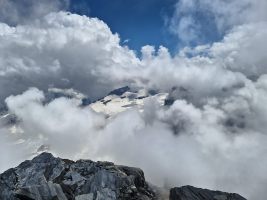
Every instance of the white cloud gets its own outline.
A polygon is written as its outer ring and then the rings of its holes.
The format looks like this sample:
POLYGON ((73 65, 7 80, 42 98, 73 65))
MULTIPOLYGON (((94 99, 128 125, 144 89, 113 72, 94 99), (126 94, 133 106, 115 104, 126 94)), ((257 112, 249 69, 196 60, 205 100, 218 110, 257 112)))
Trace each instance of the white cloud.
POLYGON ((94 112, 88 108, 80 108, 80 100, 61 98, 59 98, 46 105, 43 104, 44 96, 43 92, 35 88, 33 88, 20 95, 16 96, 11 96, 6 99, 6 102, 10 112, 15 114, 22 122, 20 125, 24 131, 19 137, 25 141, 23 145, 30 144, 32 153, 36 151, 38 147, 44 144, 50 146, 52 150, 62 156, 66 156, 74 158, 84 151, 90 149, 94 144, 94 140, 97 136, 97 131, 105 122, 104 116, 101 115, 94 112))
POLYGON ((201 43, 206 42, 205 39, 207 37, 213 37, 217 35, 223 35, 236 26, 251 23, 255 23, 262 22, 267 20, 267 16, 266 12, 267 6, 267 2, 264 0, 235 0, 231 1, 221 0, 179 0, 176 4, 175 11, 173 15, 169 20, 169 25, 170 31, 177 35, 180 39, 181 42, 185 42, 187 44, 193 41, 197 43, 201 43))
POLYGON ((266 46, 263 41, 267 38, 267 22, 258 22, 260 23, 255 23, 238 26, 233 29, 229 34, 224 37, 223 41, 219 42, 213 44, 211 48, 211 53, 219 62, 223 62, 226 68, 229 68, 234 71, 239 71, 243 73, 248 76, 258 76, 267 72, 266 69, 267 60, 266 57, 266 46))
POLYGON ((2 98, 11 94, 20 92, 32 86, 46 89, 51 86, 77 89, 85 93, 90 94, 92 99, 101 96, 109 91, 115 86, 117 82, 112 76, 115 72, 116 68, 122 69, 126 69, 128 65, 135 65, 138 61, 133 52, 119 45, 119 37, 111 32, 107 25, 98 19, 75 15, 71 15, 64 12, 50 14, 34 22, 30 25, 11 27, 5 24, 0 24, 1 35, 0 36, 0 50, 1 54, 0 59, 0 96, 2 98))

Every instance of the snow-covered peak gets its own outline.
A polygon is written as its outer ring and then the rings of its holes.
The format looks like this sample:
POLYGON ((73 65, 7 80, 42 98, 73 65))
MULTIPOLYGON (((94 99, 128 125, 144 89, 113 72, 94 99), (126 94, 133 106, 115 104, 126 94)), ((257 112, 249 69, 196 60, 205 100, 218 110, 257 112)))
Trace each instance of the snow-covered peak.
POLYGON ((168 95, 167 93, 152 93, 152 94, 148 91, 144 89, 142 89, 135 91, 131 91, 129 87, 124 87, 115 90, 109 93, 109 95, 89 105, 94 111, 98 112, 103 113, 109 116, 112 116, 129 109, 136 108, 141 112, 143 111, 144 102, 149 98, 153 97, 154 98, 160 103, 158 104, 164 105, 166 99, 168 95))

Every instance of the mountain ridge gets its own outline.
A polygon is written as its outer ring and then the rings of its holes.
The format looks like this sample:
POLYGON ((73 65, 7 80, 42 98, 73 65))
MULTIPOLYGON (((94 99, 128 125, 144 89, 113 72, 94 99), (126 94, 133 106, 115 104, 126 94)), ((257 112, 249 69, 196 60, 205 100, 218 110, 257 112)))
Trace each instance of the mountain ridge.
POLYGON ((23 162, 17 167, 9 169, 0 175, 0 199, 3 200, 88 200, 163 200, 167 199, 174 200, 246 200, 241 195, 197 188, 190 186, 185 186, 178 188, 171 188, 169 197, 163 196, 159 189, 146 182, 144 173, 141 169, 132 167, 117 165, 111 162, 96 162, 89 160, 79 160, 75 161, 64 159, 54 157, 51 153, 43 152, 31 160, 27 160, 23 162))

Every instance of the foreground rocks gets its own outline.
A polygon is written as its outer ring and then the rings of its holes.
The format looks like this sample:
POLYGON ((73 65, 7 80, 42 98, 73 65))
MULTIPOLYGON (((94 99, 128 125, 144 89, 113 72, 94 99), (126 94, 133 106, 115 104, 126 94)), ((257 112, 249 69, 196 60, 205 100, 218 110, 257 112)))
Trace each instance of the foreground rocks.
POLYGON ((159 199, 182 200, 246 200, 240 195, 202 189, 186 186, 179 188, 173 188, 170 192, 170 197, 164 196, 159 193, 160 189, 151 188, 145 180, 144 174, 141 169, 123 166, 119 166, 109 162, 95 162, 88 160, 79 160, 75 162, 70 160, 62 159, 53 157, 51 153, 43 153, 29 161, 25 161, 15 168, 10 169, 0 175, 0 200, 150 200, 159 199))
POLYGON ((88 160, 80 160, 76 162, 53 157, 52 154, 47 153, 43 153, 33 159, 33 160, 24 162, 14 169, 11 169, 0 175, 0 199, 3 200, 82 200, 113 200, 117 199, 144 200, 155 199, 155 195, 146 182, 144 176, 143 171, 139 169, 123 166, 118 166, 108 162, 95 162, 88 160))
POLYGON ((219 191, 213 191, 205 189, 196 188, 191 186, 182 186, 184 187, 176 188, 172 188, 170 191, 170 200, 246 200, 246 199, 239 195, 234 193, 227 193, 219 191))

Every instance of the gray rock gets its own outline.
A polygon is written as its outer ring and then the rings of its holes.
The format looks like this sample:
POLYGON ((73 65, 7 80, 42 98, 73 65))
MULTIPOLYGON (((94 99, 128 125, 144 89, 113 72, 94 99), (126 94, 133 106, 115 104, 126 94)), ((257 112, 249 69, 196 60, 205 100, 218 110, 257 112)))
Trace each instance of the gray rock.
POLYGON ((43 199, 47 200, 54 199, 67 200, 66 196, 65 195, 62 190, 61 186, 59 184, 55 184, 51 182, 49 182, 41 185, 37 185, 29 186, 24 188, 20 188, 15 191, 15 196, 19 199, 28 199, 43 200, 43 199))
POLYGON ((184 186, 182 187, 177 188, 172 188, 170 191, 170 200, 246 200, 246 199, 239 195, 234 193, 227 193, 219 191, 213 191, 211 190, 198 188, 190 186, 184 186))
MULTIPOLYGON (((110 162, 94 162, 90 160, 79 160, 75 162, 71 160, 56 158, 50 153, 43 153, 29 161, 25 161, 15 168, 10 169, 0 175, 0 200, 152 200, 156 199, 160 200, 164 200, 168 199, 168 193, 161 189, 147 183, 142 170, 137 168, 115 165, 110 162)), ((169 200, 246 200, 238 194, 234 194, 197 188, 190 186, 170 189, 169 200)))
POLYGON ((115 165, 109 162, 95 162, 88 160, 79 160, 75 162, 73 161, 53 157, 51 153, 43 153, 30 161, 26 161, 22 163, 17 167, 9 170, 0 175, 0 199, 3 200, 118 200, 122 199, 137 200, 146 200, 155 199, 155 193, 148 185, 145 180, 143 171, 137 168, 128 167, 115 165))
POLYGON ((75 197, 75 200, 94 200, 94 196, 91 192, 90 194, 86 194, 80 195, 75 197))

